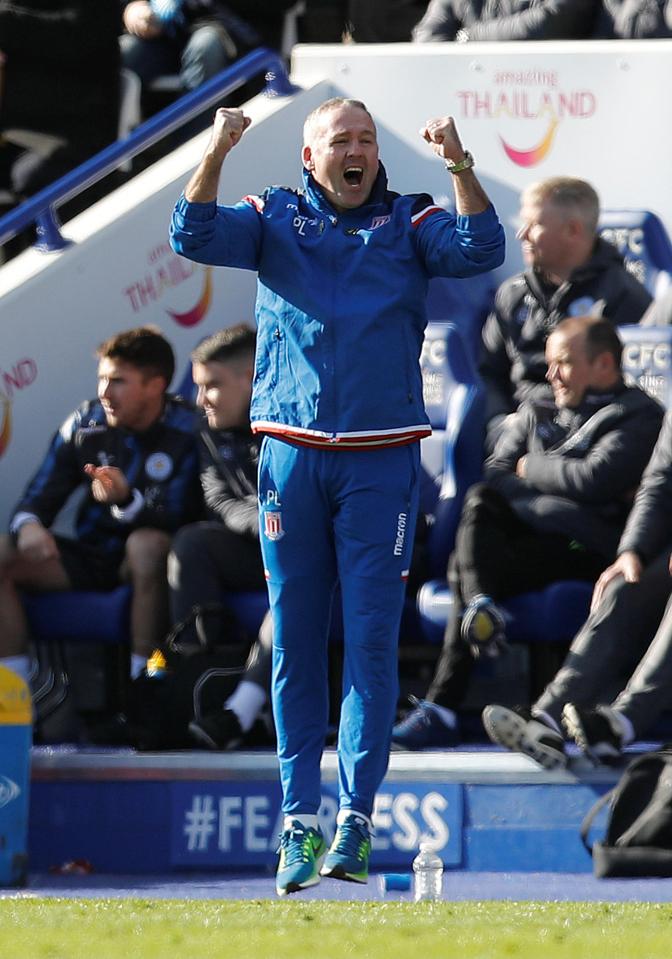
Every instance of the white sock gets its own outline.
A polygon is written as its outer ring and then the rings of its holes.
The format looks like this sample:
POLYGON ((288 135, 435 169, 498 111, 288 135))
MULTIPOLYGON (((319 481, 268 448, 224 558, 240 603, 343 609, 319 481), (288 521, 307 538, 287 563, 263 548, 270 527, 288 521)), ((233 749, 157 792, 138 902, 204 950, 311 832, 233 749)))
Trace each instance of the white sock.
POLYGON ((31 663, 30 658, 26 655, 14 655, 16 656, 0 657, 0 664, 13 672, 28 684, 29 681, 31 663))
POLYGON ((139 654, 131 653, 130 666, 130 673, 131 679, 136 679, 142 672, 145 668, 147 663, 147 658, 139 654))
POLYGON ((370 832, 373 830, 372 823, 370 817, 360 811, 349 808, 340 808, 336 820, 337 825, 341 825, 350 817, 355 817, 365 821, 370 832))
POLYGON ((633 742, 636 737, 635 729, 632 723, 626 715, 618 710, 613 708, 609 708, 608 719, 614 719, 620 728, 619 730, 621 737, 621 745, 624 746, 633 742))
POLYGON ((561 735, 563 735, 560 727, 556 720, 547 712, 537 707, 532 707, 531 712, 532 716, 538 719, 545 724, 561 735))
POLYGON ((452 729, 456 729, 457 725, 457 716, 454 711, 446 707, 441 706, 435 703, 430 703, 432 709, 446 726, 452 729))
POLYGON ((249 731, 266 701, 266 692, 261 686, 248 680, 242 680, 226 702, 224 708, 232 710, 238 718, 243 732, 249 731))
POLYGON ((317 830, 318 826, 318 815, 302 814, 285 815, 283 822, 283 830, 289 829, 295 821, 307 828, 312 828, 317 830))

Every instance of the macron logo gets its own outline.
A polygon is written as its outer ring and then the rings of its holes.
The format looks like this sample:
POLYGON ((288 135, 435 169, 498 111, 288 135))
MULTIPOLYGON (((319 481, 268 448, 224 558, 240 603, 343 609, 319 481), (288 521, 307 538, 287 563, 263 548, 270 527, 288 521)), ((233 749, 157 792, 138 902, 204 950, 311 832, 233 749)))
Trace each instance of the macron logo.
POLYGON ((394 556, 399 557, 402 555, 404 546, 407 523, 407 513, 400 513, 398 516, 397 530, 394 548, 394 556))

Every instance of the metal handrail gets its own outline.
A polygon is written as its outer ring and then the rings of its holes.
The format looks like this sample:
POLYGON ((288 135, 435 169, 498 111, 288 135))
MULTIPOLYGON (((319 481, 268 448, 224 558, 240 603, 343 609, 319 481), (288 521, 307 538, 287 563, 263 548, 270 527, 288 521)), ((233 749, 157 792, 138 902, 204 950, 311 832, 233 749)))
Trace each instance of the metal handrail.
POLYGON ((48 253, 63 248, 70 243, 62 236, 55 208, 75 196, 119 167, 123 162, 132 158, 196 116, 202 111, 265 70, 266 92, 268 96, 288 96, 298 89, 290 82, 284 62, 278 53, 266 48, 258 48, 138 126, 130 134, 107 147, 30 198, 0 219, 0 246, 30 224, 36 223, 38 238, 37 248, 48 253))

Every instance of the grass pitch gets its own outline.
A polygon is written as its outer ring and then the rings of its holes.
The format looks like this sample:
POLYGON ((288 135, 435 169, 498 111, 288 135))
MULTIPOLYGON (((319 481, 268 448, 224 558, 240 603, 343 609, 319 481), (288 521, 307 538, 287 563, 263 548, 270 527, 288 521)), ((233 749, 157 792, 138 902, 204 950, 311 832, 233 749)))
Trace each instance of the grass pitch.
POLYGON ((446 959, 556 959, 669 959, 672 952, 672 905, 637 903, 549 903, 473 902, 455 903, 357 902, 229 900, 55 899, 17 897, 0 900, 0 956, 4 959, 179 959, 343 959, 446 959))

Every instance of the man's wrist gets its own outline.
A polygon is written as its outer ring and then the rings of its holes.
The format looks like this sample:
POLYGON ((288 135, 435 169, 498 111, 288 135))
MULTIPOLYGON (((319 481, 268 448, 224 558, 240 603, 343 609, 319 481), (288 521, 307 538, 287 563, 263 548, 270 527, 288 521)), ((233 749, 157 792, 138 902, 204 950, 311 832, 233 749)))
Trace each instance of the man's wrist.
POLYGON ((474 158, 470 151, 466 150, 465 149, 463 158, 459 161, 455 161, 451 159, 447 158, 444 160, 446 169, 453 175, 458 174, 474 167, 475 163, 474 158))
POLYGON ((38 516, 26 511, 16 513, 9 526, 9 536, 13 545, 17 547, 19 534, 22 527, 29 524, 34 524, 43 526, 38 516))
POLYGON ((115 504, 118 508, 122 510, 128 507, 133 501, 133 489, 129 487, 127 494, 122 500, 118 500, 115 504))
POLYGON ((143 508, 144 504, 144 496, 138 489, 130 489, 130 500, 125 506, 119 503, 110 505, 110 512, 115 519, 123 523, 129 523, 133 521, 143 508))

